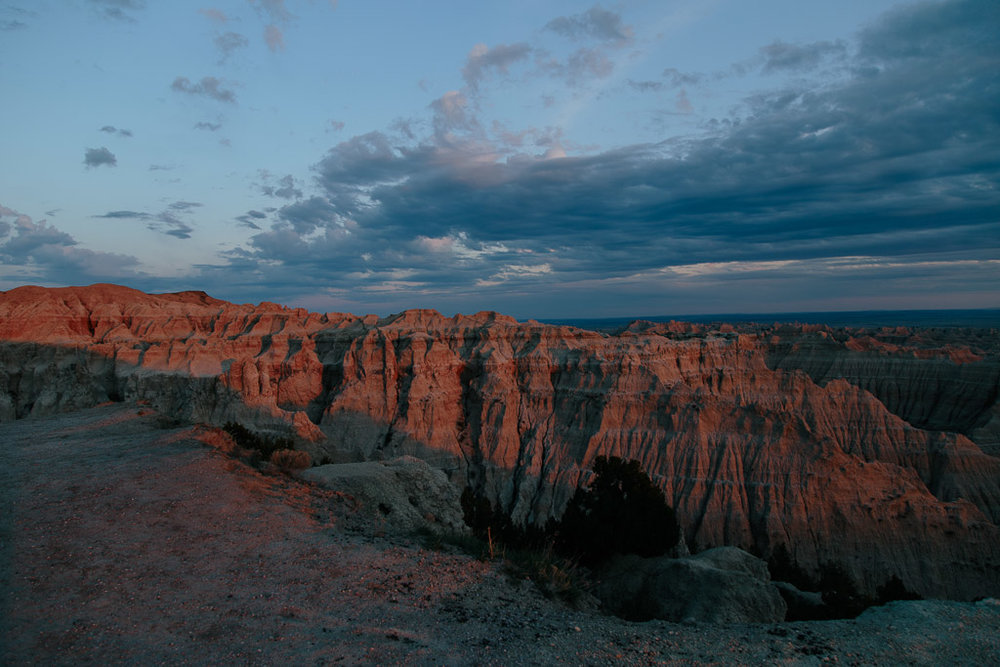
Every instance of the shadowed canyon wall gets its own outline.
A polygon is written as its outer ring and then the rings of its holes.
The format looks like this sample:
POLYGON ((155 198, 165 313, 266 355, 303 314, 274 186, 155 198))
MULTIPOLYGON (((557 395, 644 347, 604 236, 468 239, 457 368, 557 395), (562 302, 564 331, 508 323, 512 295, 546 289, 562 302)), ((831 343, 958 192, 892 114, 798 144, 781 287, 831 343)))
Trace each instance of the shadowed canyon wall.
POLYGON ((517 321, 491 312, 447 318, 433 311, 414 310, 386 318, 311 313, 270 304, 234 305, 197 293, 149 295, 122 287, 98 284, 87 288, 17 288, 0 296, 0 420, 42 415, 111 400, 145 401, 178 418, 217 423, 233 419, 262 429, 294 431, 314 458, 341 461, 416 455, 447 471, 455 484, 473 486, 524 522, 557 517, 598 454, 637 459, 676 507, 688 543, 697 548, 730 544, 768 555, 780 543, 808 570, 836 560, 870 591, 894 574, 920 594, 966 598, 1000 592, 1000 461, 981 450, 996 444, 998 361, 995 338, 971 332, 961 341, 932 340, 907 331, 858 336, 820 327, 721 327, 635 324, 615 335, 517 321))

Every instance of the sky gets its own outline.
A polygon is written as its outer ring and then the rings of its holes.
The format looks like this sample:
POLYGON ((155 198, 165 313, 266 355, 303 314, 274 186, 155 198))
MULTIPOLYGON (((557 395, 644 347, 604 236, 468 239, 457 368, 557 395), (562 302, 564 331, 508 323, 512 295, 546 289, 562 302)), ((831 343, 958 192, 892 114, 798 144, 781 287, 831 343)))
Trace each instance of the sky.
POLYGON ((0 0, 0 291, 26 284, 58 286, 113 282, 154 293, 196 289, 239 304, 269 301, 321 311, 388 314, 409 308, 433 308, 447 314, 495 310, 520 318, 663 316, 677 314, 1000 307, 1000 3, 990 0, 802 2, 798 0, 626 0, 620 2, 343 0, 0 0))

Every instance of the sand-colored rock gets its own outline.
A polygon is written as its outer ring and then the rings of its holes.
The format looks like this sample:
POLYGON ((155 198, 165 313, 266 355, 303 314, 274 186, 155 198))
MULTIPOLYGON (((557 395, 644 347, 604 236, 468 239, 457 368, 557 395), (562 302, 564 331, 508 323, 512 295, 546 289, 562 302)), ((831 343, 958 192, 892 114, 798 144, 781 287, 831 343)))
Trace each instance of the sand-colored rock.
POLYGON ((356 519, 362 521, 366 527, 381 531, 411 533, 422 530, 434 532, 462 533, 469 531, 464 522, 458 489, 450 483, 443 472, 414 457, 400 457, 394 460, 322 465, 303 470, 300 477, 331 490, 348 496, 356 511, 356 519))

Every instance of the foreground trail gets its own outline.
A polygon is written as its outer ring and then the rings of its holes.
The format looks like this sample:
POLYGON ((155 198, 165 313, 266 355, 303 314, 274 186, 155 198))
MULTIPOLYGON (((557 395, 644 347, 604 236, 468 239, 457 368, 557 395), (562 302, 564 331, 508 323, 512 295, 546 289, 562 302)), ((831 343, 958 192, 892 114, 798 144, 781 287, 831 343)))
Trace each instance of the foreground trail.
POLYGON ((944 602, 900 603, 870 611, 856 621, 726 626, 629 623, 591 611, 572 611, 539 596, 529 585, 512 583, 493 563, 422 549, 407 539, 377 536, 378 526, 350 534, 340 527, 352 507, 349 499, 310 487, 288 477, 260 473, 207 443, 220 443, 217 433, 165 425, 149 410, 118 404, 42 419, 21 420, 0 426, 4 464, 0 469, 0 663, 11 664, 161 663, 252 664, 402 663, 407 664, 681 664, 713 662, 811 664, 833 658, 846 663, 993 664, 1000 662, 1000 606, 993 600, 970 604, 944 602))

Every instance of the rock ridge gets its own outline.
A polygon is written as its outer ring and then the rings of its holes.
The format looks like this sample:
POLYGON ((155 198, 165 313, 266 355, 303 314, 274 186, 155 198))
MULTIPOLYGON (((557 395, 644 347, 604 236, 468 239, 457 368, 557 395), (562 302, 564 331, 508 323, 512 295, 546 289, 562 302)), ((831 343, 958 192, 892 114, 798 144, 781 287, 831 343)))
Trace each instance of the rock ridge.
POLYGON ((178 418, 219 424, 234 419, 264 430, 297 434, 316 461, 350 462, 416 456, 445 472, 457 487, 471 486, 521 521, 542 522, 560 512, 599 454, 637 459, 676 509, 687 540, 696 551, 730 544, 766 557, 783 544, 798 564, 815 573, 826 562, 840 562, 864 590, 872 591, 893 575, 921 594, 966 599, 1000 592, 1000 460, 983 451, 993 440, 997 419, 997 346, 976 334, 951 343, 932 332, 886 332, 866 339, 821 327, 714 327, 634 324, 616 335, 527 322, 488 312, 447 317, 433 310, 411 310, 384 318, 307 311, 270 304, 230 304, 196 292, 152 296, 113 284, 74 288, 23 287, 0 294, 0 420, 38 416, 112 400, 145 401, 178 418))

